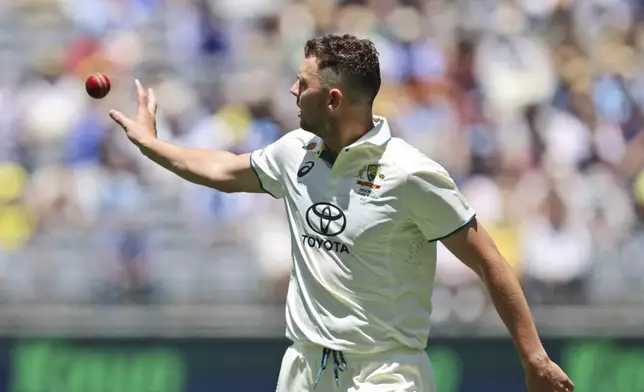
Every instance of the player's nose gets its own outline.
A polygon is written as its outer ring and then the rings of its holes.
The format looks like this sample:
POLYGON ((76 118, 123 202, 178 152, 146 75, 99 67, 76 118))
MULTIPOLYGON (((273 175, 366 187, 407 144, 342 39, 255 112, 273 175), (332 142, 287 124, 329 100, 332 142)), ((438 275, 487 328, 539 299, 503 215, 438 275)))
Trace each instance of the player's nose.
POLYGON ((299 88, 299 81, 296 81, 291 87, 289 91, 292 95, 296 97, 298 96, 299 88))

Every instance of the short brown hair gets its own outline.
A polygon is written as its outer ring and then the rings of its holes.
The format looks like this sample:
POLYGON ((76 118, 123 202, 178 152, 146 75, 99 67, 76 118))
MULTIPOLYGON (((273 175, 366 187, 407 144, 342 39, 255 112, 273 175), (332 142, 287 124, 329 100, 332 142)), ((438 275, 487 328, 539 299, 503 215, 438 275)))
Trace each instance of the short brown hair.
POLYGON ((305 45, 304 52, 306 58, 315 57, 320 71, 329 70, 349 89, 348 93, 351 99, 365 103, 372 104, 380 88, 381 80, 378 53, 373 42, 367 39, 360 39, 352 35, 347 34, 343 35, 329 34, 309 40, 305 45))

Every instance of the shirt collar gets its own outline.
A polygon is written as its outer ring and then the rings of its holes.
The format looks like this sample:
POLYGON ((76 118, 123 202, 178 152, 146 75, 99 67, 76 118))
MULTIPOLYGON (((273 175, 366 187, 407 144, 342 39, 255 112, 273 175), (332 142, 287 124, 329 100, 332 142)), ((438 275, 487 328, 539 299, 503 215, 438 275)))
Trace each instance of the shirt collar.
POLYGON ((355 142, 346 148, 353 148, 366 143, 376 146, 383 146, 392 138, 389 126, 387 120, 383 117, 377 116, 373 116, 373 121, 374 127, 368 132, 355 142))
MULTIPOLYGON (((345 148, 347 149, 351 149, 361 145, 368 144, 375 146, 383 146, 392 138, 389 126, 386 118, 378 116, 373 116, 373 121, 374 127, 355 142, 345 148)), ((311 149, 317 153, 324 147, 324 142, 317 137, 316 137, 303 146, 304 149, 311 149)))

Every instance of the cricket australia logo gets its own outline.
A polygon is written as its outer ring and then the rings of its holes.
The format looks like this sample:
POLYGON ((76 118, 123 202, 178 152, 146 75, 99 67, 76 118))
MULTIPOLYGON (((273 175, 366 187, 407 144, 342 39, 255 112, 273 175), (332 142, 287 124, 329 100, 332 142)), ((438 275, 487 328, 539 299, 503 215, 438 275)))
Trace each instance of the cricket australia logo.
POLYGON ((342 233, 346 229, 347 221, 345 214, 340 208, 332 204, 324 202, 314 204, 307 209, 305 216, 306 222, 310 229, 322 237, 305 234, 302 235, 303 243, 311 248, 324 249, 328 251, 334 251, 338 253, 349 253, 347 246, 341 242, 328 239, 323 237, 335 237, 342 233))
POLYGON ((381 165, 373 164, 368 165, 360 169, 357 175, 357 184, 363 187, 367 187, 371 189, 380 189, 381 185, 375 183, 377 179, 383 179, 386 177, 380 173, 381 165))

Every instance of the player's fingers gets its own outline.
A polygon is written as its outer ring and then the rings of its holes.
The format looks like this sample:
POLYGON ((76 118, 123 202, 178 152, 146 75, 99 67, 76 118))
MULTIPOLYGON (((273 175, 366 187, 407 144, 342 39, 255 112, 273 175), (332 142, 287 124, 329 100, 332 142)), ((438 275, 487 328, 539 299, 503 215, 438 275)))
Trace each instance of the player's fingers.
POLYGON ((153 116, 156 115, 157 107, 157 103, 155 94, 153 89, 149 87, 148 92, 148 110, 153 116))
POLYGON ((128 127, 132 124, 132 121, 121 113, 115 110, 113 110, 109 112, 110 117, 120 126, 125 130, 127 131, 128 127))
POLYGON ((147 109, 148 98, 144 88, 138 79, 135 80, 135 84, 137 91, 137 96, 138 106, 139 112, 140 112, 147 109))

